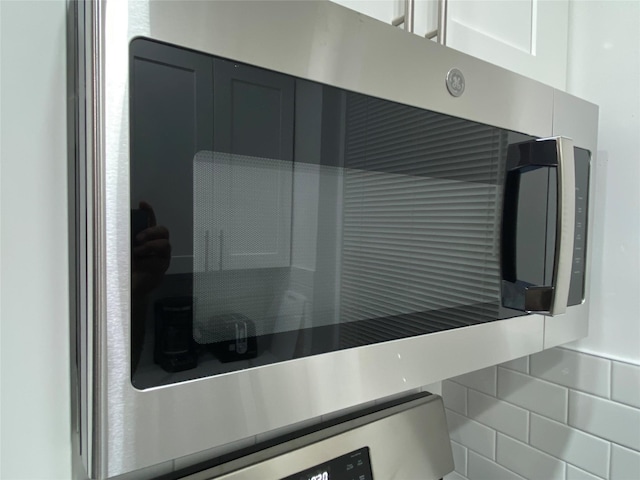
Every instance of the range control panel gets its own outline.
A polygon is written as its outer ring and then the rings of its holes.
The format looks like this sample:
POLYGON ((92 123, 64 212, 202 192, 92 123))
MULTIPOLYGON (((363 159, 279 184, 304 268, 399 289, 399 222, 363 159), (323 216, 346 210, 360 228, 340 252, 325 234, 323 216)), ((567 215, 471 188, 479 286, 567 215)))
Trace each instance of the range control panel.
POLYGON ((372 480, 373 478, 368 447, 364 447, 360 449, 341 456, 303 471, 287 477, 281 480, 372 480))
POLYGON ((286 434, 281 441, 276 438, 271 446, 201 471, 178 477, 182 480, 255 480, 260 479, 305 480, 384 480, 392 478, 403 479, 438 480, 453 471, 454 465, 444 406, 441 398, 425 391, 359 411, 352 411, 341 417, 305 430, 301 436, 286 434))

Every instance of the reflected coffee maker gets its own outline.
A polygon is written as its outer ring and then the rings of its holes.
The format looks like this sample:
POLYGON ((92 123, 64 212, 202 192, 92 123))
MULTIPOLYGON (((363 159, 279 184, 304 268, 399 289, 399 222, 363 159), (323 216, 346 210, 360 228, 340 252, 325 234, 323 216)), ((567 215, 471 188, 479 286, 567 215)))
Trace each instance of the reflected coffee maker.
POLYGON ((193 298, 188 296, 166 298, 155 302, 155 329, 154 362, 162 367, 165 371, 176 372, 191 369, 197 367, 197 354, 192 334, 193 316, 193 298))

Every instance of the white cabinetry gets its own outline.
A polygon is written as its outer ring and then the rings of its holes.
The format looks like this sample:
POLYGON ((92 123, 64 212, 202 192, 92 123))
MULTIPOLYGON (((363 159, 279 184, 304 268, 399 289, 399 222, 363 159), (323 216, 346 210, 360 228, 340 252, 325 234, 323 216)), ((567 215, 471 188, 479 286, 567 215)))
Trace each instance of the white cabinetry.
POLYGON ((566 74, 568 27, 568 0, 541 1, 536 0, 501 1, 491 0, 449 0, 447 4, 446 45, 507 69, 561 89, 566 88, 566 74))
POLYGON ((213 149, 213 114, 212 71, 211 59, 205 56, 141 39, 132 42, 132 84, 133 98, 131 104, 131 209, 139 209, 141 201, 151 206, 158 224, 168 228, 172 249, 172 258, 168 273, 182 273, 191 271, 193 261, 192 210, 193 158, 198 151, 213 149))
POLYGON ((292 163, 286 161, 216 152, 199 152, 194 161, 194 272, 202 272, 220 270, 277 267, 290 266, 291 234, 292 163))
POLYGON ((339 4, 368 16, 375 18, 390 25, 393 19, 403 14, 404 0, 331 0, 335 3, 339 4))
MULTIPOLYGON (((407 5, 406 0, 331 0, 331 1, 388 24, 392 24, 393 21, 404 15, 407 5)), ((423 36, 427 33, 437 28, 438 0, 413 0, 414 18, 414 25, 413 32, 418 35, 423 36)), ((402 29, 404 25, 399 25, 402 29)))
POLYGON ((220 269, 286 267, 290 265, 292 172, 293 168, 294 112, 295 81, 291 77, 216 58, 214 62, 214 113, 213 117, 215 161, 221 172, 216 181, 218 187, 214 192, 214 204, 222 209, 216 219, 220 269))
POLYGON ((152 206, 158 223, 169 229, 172 248, 170 274, 232 269, 276 267, 290 266, 291 212, 294 119, 294 80, 287 76, 140 39, 134 42, 132 119, 131 208, 136 210, 142 201, 152 206))
MULTIPOLYGON (((445 41, 441 42, 452 48, 563 90, 566 86, 569 0, 511 0, 412 0, 414 13, 413 32, 422 37, 438 28, 438 16, 445 9, 445 41)), ((405 12, 405 0, 332 0, 337 3, 389 24, 405 12)))

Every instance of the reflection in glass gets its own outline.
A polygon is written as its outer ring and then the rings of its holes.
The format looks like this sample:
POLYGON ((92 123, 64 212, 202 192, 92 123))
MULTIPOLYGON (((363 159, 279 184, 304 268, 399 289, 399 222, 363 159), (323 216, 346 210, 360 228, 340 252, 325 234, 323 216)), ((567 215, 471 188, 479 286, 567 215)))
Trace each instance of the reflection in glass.
POLYGON ((144 41, 133 48, 131 163, 132 253, 132 384, 145 388, 285 361, 317 354, 495 320, 506 315, 500 308, 500 231, 505 155, 510 134, 506 131, 191 52, 144 41), (162 229, 165 255, 156 250, 141 263, 141 231, 150 228, 162 229), (142 290, 137 282, 141 265, 151 268, 153 281, 142 290))

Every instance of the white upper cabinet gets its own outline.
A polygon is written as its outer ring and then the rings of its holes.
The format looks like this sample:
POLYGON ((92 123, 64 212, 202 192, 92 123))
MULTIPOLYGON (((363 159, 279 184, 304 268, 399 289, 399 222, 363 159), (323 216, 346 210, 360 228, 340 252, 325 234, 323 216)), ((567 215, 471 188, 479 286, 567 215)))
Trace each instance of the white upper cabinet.
POLYGON ((286 267, 290 264, 293 164, 289 161, 219 152, 202 152, 198 153, 194 159, 194 272, 275 267, 286 267))
MULTIPOLYGON (((565 90, 566 84, 569 0, 413 0, 413 33, 422 37, 438 28, 440 14, 446 19, 444 44, 460 51, 557 88, 565 90)), ((390 24, 405 13, 406 0, 332 0, 337 3, 390 24)))
MULTIPOLYGON (((404 0, 330 0, 336 3, 383 22, 391 25, 396 20, 403 16, 409 3, 404 0)), ((413 0, 414 21, 413 32, 414 33, 423 37, 429 32, 437 28, 438 8, 438 0, 413 0)), ((397 27, 405 29, 404 23, 399 23, 397 27)))
POLYGON ((287 76, 145 40, 137 39, 133 45, 131 123, 132 127, 131 174, 131 216, 140 219, 135 229, 147 229, 154 222, 168 229, 172 256, 168 274, 257 268, 290 266, 293 164, 294 114, 294 80, 287 76))
POLYGON ((219 169, 213 191, 213 200, 203 202, 212 206, 218 228, 208 229, 209 251, 215 251, 215 241, 219 254, 218 265, 220 269, 287 267, 290 263, 291 227, 291 208, 294 130, 294 80, 284 75, 216 58, 214 62, 214 162, 219 169))
POLYGON ((555 0, 551 1, 529 0, 498 1, 494 0, 448 0, 447 5, 447 18, 446 45, 466 53, 560 89, 565 89, 568 33, 568 0, 555 0))
MULTIPOLYGON (((168 274, 191 272, 193 262, 193 158, 198 151, 208 151, 213 149, 213 85, 211 59, 203 55, 139 39, 133 43, 132 80, 133 100, 131 104, 131 211, 140 210, 141 202, 146 203, 153 211, 153 220, 168 230, 172 256, 168 274)), ((151 219, 149 214, 141 227, 148 228, 151 219)))
POLYGON ((393 19, 403 14, 404 10, 404 0, 332 0, 333 2, 379 20, 386 23, 391 24, 393 19))

